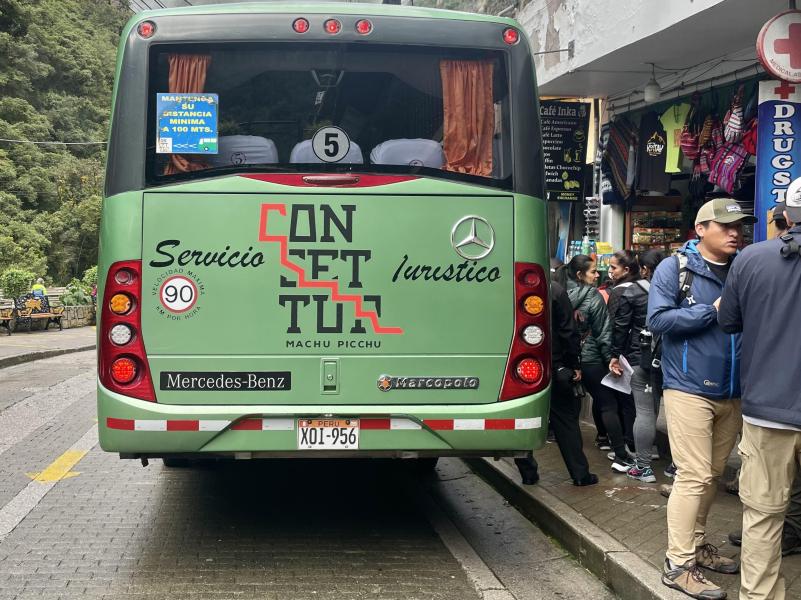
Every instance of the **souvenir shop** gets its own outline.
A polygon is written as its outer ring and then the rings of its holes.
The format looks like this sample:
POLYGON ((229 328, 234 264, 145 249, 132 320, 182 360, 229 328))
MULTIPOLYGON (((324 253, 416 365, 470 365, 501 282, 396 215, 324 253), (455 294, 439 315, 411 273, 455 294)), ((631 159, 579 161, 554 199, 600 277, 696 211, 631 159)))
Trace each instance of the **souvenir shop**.
MULTIPOLYGON (((566 249, 566 259, 589 248, 599 247, 598 260, 600 269, 607 266, 612 244, 602 241, 600 218, 603 206, 614 206, 623 216, 623 247, 639 252, 657 248, 669 253, 675 251, 686 241, 694 238, 694 215, 705 201, 720 195, 736 198, 745 211, 753 214, 754 206, 757 135, 758 82, 768 77, 763 73, 755 76, 753 67, 749 77, 702 89, 692 88, 683 94, 681 90, 661 96, 659 102, 645 105, 635 110, 628 110, 625 102, 607 104, 608 116, 600 130, 598 150, 594 167, 594 193, 583 200, 582 210, 576 210, 572 239, 566 249)), ((747 244, 753 240, 753 227, 749 226, 743 233, 747 244)))

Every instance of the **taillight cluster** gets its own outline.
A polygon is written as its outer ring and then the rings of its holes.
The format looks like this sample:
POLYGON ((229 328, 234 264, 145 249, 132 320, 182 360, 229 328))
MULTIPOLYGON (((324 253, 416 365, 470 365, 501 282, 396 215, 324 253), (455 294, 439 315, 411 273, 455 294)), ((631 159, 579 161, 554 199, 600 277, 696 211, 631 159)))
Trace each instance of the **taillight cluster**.
POLYGON ((549 324, 548 281, 542 267, 535 263, 515 263, 515 329, 500 396, 500 400, 508 400, 536 393, 549 385, 551 364, 550 345, 548 337, 549 324))
POLYGON ((141 261, 123 261, 115 263, 110 267, 106 283, 101 313, 101 326, 98 362, 99 377, 103 386, 110 390, 131 397, 155 402, 155 396, 141 333, 141 261))
MULTIPOLYGON (((323 26, 323 31, 330 35, 334 35, 339 34, 342 30, 343 26, 341 21, 335 18, 331 18, 324 21, 323 26)), ((307 33, 311 28, 309 20, 300 16, 294 20, 292 24, 292 28, 296 33, 303 34, 307 33)), ((371 21, 367 19, 359 19, 355 24, 354 28, 357 33, 361 35, 367 35, 373 32, 373 25, 371 21)))

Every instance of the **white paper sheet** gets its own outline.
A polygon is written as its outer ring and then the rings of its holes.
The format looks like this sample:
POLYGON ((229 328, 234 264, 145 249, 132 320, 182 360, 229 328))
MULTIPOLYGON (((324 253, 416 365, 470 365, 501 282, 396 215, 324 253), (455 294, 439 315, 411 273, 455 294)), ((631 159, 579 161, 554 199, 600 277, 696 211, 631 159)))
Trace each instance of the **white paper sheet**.
POLYGON ((601 384, 617 391, 627 394, 631 394, 631 380, 633 372, 633 369, 624 356, 622 354, 619 358, 620 365, 623 371, 622 375, 618 377, 613 375, 611 372, 602 379, 601 384))

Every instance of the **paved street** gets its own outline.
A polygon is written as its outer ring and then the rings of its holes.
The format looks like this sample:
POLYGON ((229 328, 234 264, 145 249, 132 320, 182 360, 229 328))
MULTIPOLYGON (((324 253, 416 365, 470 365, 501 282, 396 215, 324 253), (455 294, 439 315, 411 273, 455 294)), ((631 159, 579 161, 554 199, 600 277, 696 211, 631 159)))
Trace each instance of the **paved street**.
POLYGON ((96 444, 94 351, 86 351, 0 369, 0 585, 0 598, 198 598, 323 599, 328 598, 529 600, 580 597, 605 600, 613 595, 457 460, 441 461, 435 476, 422 479, 398 463, 333 461, 234 462, 168 470, 157 460, 147 468, 102 452, 96 444))

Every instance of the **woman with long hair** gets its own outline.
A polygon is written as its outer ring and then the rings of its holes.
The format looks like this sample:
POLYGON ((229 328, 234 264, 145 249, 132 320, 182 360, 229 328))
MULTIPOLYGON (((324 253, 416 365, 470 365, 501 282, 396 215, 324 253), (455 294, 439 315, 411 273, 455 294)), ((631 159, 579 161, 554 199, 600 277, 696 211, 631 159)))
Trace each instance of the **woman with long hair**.
POLYGON ((650 467, 653 438, 646 448, 636 443, 634 428, 636 413, 635 406, 650 404, 653 411, 650 374, 640 367, 640 334, 646 327, 649 283, 641 277, 641 268, 636 255, 632 251, 623 250, 615 253, 610 260, 610 275, 614 282, 614 286, 610 294, 608 306, 612 330, 612 358, 608 366, 613 375, 620 376, 624 372, 618 357, 623 356, 634 370, 631 381, 632 394, 616 392, 622 417, 626 441, 637 449, 637 462, 632 462, 625 450, 609 456, 613 461, 613 469, 619 472, 626 472, 629 476, 644 482, 652 483, 656 480, 650 467))
POLYGON ((595 286, 599 276, 595 261, 588 255, 578 255, 556 272, 556 279, 562 281, 577 317, 577 324, 582 340, 582 381, 593 402, 593 414, 598 432, 596 442, 600 448, 605 446, 611 447, 611 439, 622 442, 623 435, 620 421, 616 413, 617 402, 613 390, 600 384, 608 372, 607 366, 611 357, 611 329, 605 303, 595 286))

